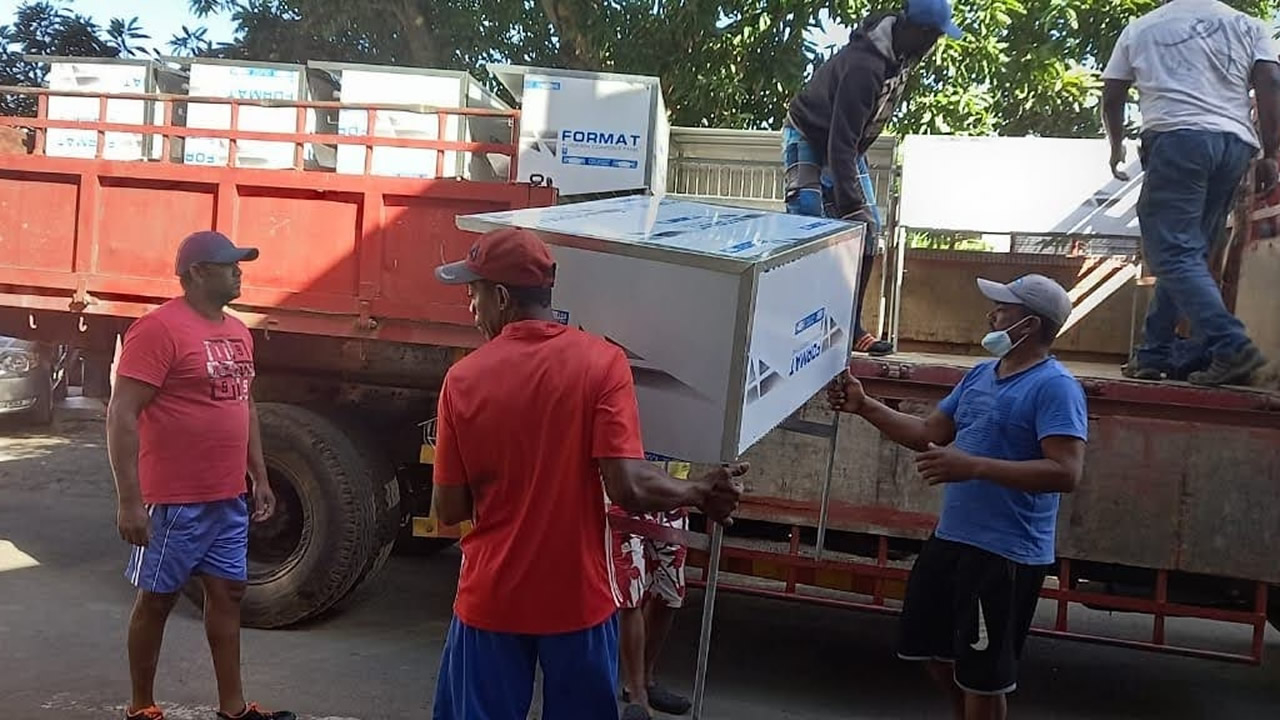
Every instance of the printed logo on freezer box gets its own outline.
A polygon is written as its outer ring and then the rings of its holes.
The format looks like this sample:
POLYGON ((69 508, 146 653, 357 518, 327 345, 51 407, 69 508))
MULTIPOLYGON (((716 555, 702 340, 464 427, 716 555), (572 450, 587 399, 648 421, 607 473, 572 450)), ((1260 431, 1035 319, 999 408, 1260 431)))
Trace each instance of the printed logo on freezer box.
POLYGON ((789 376, 794 375, 805 367, 814 360, 821 356, 823 349, 822 343, 817 340, 807 344, 793 354, 790 367, 789 376))
POLYGON ((822 322, 826 317, 825 308, 819 308, 797 322, 795 325, 794 335, 800 335, 806 330, 822 322))
POLYGON ((827 317, 825 307, 821 307, 809 313, 795 322, 793 336, 800 339, 801 344, 793 350, 788 376, 794 375, 823 354, 830 346, 826 323, 827 317))
POLYGON ((559 134, 559 143, 562 163, 582 166, 636 169, 640 167, 641 135, 629 132, 612 130, 571 128, 561 130, 559 134))
POLYGON ((258 100, 291 100, 293 94, 282 90, 268 90, 253 88, 234 88, 231 92, 231 96, 237 99, 258 100))
POLYGON ((750 405, 767 395, 781 384, 784 379, 795 375, 833 348, 839 349, 844 346, 845 332, 822 306, 795 320, 792 327, 795 342, 790 361, 785 373, 779 368, 774 368, 765 361, 755 357, 749 358, 746 380, 746 404, 750 405))
POLYGON ((559 91, 562 87, 561 82, 550 80, 541 80, 525 79, 523 86, 525 90, 540 90, 559 91))
POLYGON ((521 144, 533 152, 546 153, 553 157, 557 157, 559 153, 559 146, 558 133, 553 130, 521 130, 521 144))

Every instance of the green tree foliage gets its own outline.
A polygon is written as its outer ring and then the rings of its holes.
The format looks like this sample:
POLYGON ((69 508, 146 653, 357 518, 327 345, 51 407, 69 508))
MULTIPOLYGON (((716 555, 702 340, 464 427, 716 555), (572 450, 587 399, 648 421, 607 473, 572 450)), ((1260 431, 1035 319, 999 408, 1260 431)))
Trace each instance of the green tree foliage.
MULTIPOLYGON (((1157 8, 1162 0, 957 0, 957 21, 965 31, 963 39, 942 43, 913 80, 915 87, 896 121, 898 128, 909 132, 1065 136, 1096 136, 1102 132, 1097 105, 1101 87, 1100 74, 1120 33, 1130 20, 1157 8)), ((1227 3, 1259 17, 1275 17, 1280 5, 1276 0, 1234 0, 1227 3)), ((857 13, 842 14, 847 21, 857 13)))
MULTIPOLYGON (((121 49, 107 33, 89 18, 75 13, 68 8, 49 2, 28 2, 19 7, 11 23, 0 26, 0 86, 40 86, 43 82, 48 66, 26 61, 24 55, 43 55, 113 57, 120 54, 121 49)), ((0 95, 0 113, 7 115, 35 115, 35 101, 30 96, 0 95)), ((127 41, 138 39, 131 36, 129 24, 121 21, 119 28, 120 40, 127 41)))
MULTIPOLYGON (((497 62, 605 70, 661 76, 673 122, 682 125, 751 128, 779 128, 788 102, 814 67, 837 49, 816 47, 806 36, 825 18, 852 27, 871 11, 900 8, 899 0, 352 0, 188 0, 194 14, 229 13, 238 27, 234 41, 214 46, 201 28, 188 28, 167 42, 173 53, 291 62, 333 60, 468 70, 482 77, 484 63, 497 62)), ((914 89, 893 124, 898 132, 1076 136, 1099 135, 1098 74, 1126 22, 1157 7, 1161 0, 953 0, 965 38, 942 42, 914 76, 914 89)), ((12 31, 3 36, 9 47, 37 47, 74 39, 61 47, 77 54, 130 53, 144 36, 137 24, 114 20, 109 33, 45 1, 25 5, 13 27, 26 27, 18 41, 12 31), (24 12, 63 19, 44 23, 22 22, 24 12)), ((1230 4, 1260 17, 1273 17, 1280 8, 1280 0, 1231 0, 1230 4)))

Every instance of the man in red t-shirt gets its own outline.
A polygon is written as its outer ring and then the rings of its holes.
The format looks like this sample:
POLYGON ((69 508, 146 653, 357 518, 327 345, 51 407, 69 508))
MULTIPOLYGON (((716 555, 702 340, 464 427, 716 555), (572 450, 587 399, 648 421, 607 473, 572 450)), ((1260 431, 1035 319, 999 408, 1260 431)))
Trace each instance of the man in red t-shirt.
POLYGON ((527 230, 505 229, 486 234, 475 243, 466 259, 436 269, 437 278, 448 284, 466 284, 477 326, 488 342, 453 366, 446 376, 439 399, 434 484, 436 510, 441 521, 451 525, 472 519, 474 530, 461 541, 463 557, 453 618, 444 650, 433 710, 434 720, 525 720, 531 704, 535 664, 543 669, 543 720, 598 720, 617 717, 618 600, 611 580, 604 492, 626 511, 649 512, 696 506, 714 520, 726 520, 736 508, 741 493, 733 478, 747 472, 746 464, 722 468, 693 481, 678 481, 644 459, 632 375, 623 351, 604 340, 554 322, 550 308, 555 267, 546 244, 527 230))
POLYGON ((185 293, 135 321, 125 336, 107 416, 108 451, 118 494, 118 524, 121 537, 134 546, 125 575, 138 589, 127 638, 133 697, 124 714, 130 720, 162 720, 164 716, 154 701, 154 681, 166 621, 181 589, 194 574, 201 578, 205 595, 205 624, 217 681, 220 719, 295 720, 290 712, 268 712, 245 702, 241 686, 239 646, 240 604, 247 578, 247 549, 250 515, 247 490, 253 494, 253 521, 263 521, 273 514, 275 500, 268 483, 256 413, 250 392, 254 373, 252 337, 243 323, 224 313, 225 305, 240 295, 240 262, 257 259, 257 249, 238 248, 223 234, 206 230, 186 237, 178 249, 176 269, 185 293))

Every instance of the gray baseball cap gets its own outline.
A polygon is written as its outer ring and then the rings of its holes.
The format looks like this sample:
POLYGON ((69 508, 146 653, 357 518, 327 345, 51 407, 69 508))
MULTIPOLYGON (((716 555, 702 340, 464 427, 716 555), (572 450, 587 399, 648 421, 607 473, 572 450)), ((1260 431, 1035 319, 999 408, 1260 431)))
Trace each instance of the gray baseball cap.
POLYGON ((980 278, 976 281, 983 296, 994 302, 998 303, 1022 305, 1035 314, 1043 317, 1060 328, 1065 324, 1072 311, 1072 302, 1066 290, 1056 281, 1039 274, 1026 274, 1006 284, 980 278))

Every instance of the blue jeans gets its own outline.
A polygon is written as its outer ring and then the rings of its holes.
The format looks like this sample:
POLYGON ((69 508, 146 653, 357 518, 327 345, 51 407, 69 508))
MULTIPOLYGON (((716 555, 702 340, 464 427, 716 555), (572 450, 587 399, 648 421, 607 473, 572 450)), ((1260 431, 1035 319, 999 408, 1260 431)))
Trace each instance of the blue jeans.
POLYGON ((530 710, 535 680, 535 666, 541 666, 543 677, 543 708, 541 717, 545 720, 616 720, 618 716, 618 617, 616 613, 603 623, 581 631, 552 635, 521 635, 481 630, 467 626, 454 617, 449 628, 438 677, 432 720, 525 720, 530 710))
POLYGON ((1137 352, 1137 363, 1144 367, 1170 369, 1173 359, 1176 326, 1181 314, 1189 319, 1194 340, 1211 356, 1232 356, 1250 344, 1242 323, 1229 312, 1209 269, 1209 256, 1231 206, 1236 191, 1256 151, 1252 146, 1230 133, 1190 130, 1143 134, 1141 155, 1146 177, 1136 209, 1141 226, 1144 260, 1158 280, 1144 324, 1144 340, 1137 352))

